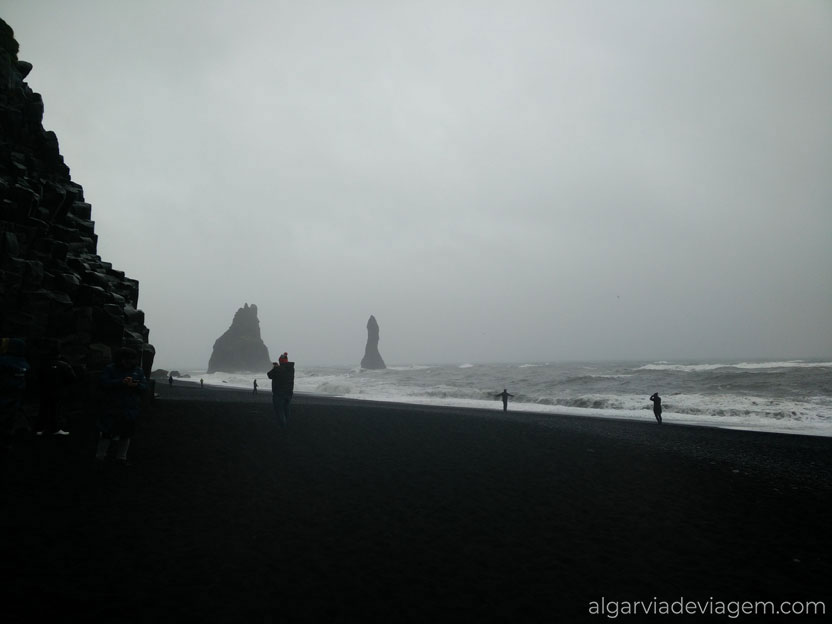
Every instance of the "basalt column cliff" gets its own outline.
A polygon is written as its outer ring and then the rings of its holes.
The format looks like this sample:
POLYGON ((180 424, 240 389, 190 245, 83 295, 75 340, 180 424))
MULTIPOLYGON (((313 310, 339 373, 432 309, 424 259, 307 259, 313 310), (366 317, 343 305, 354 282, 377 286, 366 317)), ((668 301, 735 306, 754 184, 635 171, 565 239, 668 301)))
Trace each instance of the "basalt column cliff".
POLYGON ((89 203, 85 202, 82 187, 70 179, 70 171, 60 154, 56 134, 42 127, 44 105, 40 94, 34 93, 24 80, 32 69, 32 64, 18 60, 18 44, 9 25, 0 19, 0 336, 23 338, 27 344, 27 358, 36 367, 44 351, 58 348, 70 363, 81 369, 93 370, 101 368, 109 362, 115 349, 127 345, 141 354, 144 371, 150 373, 155 349, 148 343, 149 330, 144 326, 144 313, 137 309, 139 285, 96 255, 97 241, 89 203))
POLYGON ((375 318, 371 315, 367 323, 368 337, 365 349, 365 354, 361 362, 361 368, 368 369, 385 369, 386 366, 378 350, 379 336, 379 326, 375 318))

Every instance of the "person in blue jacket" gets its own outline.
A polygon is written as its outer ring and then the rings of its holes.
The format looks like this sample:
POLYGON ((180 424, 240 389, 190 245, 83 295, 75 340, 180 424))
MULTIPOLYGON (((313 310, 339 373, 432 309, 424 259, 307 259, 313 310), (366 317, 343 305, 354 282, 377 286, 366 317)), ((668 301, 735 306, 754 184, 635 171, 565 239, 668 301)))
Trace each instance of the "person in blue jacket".
POLYGON ((44 356, 41 362, 39 386, 40 402, 38 414, 35 424, 36 435, 51 434, 57 436, 69 435, 69 432, 64 430, 65 419, 63 415, 65 398, 65 387, 76 380, 76 376, 72 366, 61 357, 60 348, 53 344, 44 348, 44 356))
POLYGON ((17 430, 20 417, 20 412, 26 387, 27 373, 29 372, 30 366, 25 356, 25 343, 22 339, 10 338, 1 338, 0 343, 0 417, 2 434, 11 436, 17 430))
POLYGON ((100 436, 95 459, 102 461, 106 458, 112 441, 119 441, 116 451, 116 459, 123 464, 127 465, 127 454, 131 439, 134 435, 142 401, 142 394, 147 388, 147 381, 141 368, 137 366, 138 358, 136 352, 128 348, 122 348, 117 351, 114 362, 107 366, 102 373, 100 380, 104 408, 99 418, 98 425, 100 436))
POLYGON ((22 405, 26 386, 27 374, 30 368, 29 364, 25 356, 25 343, 22 339, 10 338, 0 338, 0 507, 5 502, 6 484, 6 476, 8 469, 9 455, 13 439, 18 430, 26 428, 23 424, 25 420, 22 413, 22 405))

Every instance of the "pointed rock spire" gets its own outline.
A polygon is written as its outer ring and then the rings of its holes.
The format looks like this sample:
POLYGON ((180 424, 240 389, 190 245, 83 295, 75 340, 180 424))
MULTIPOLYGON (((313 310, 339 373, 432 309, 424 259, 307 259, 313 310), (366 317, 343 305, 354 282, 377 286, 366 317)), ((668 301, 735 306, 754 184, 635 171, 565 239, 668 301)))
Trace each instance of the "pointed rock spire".
POLYGON ((368 369, 385 369, 386 366, 378 350, 379 336, 379 326, 375 318, 371 315, 367 323, 368 337, 364 356, 361 362, 361 368, 368 369))
POLYGON ((268 349, 262 341, 256 304, 250 306, 246 303, 235 314, 230 328, 215 341, 207 372, 248 372, 267 371, 271 366, 268 349))

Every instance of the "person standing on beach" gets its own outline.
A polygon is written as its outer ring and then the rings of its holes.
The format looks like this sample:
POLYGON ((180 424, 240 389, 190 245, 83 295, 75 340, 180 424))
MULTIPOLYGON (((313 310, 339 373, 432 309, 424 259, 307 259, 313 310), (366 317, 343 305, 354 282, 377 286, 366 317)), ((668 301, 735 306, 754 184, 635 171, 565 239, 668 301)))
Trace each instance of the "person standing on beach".
POLYGON ((288 354, 285 352, 279 357, 278 362, 273 362, 273 368, 266 374, 272 381, 273 403, 275 412, 283 427, 287 426, 290 414, 290 404, 293 396, 294 378, 294 362, 288 361, 288 354))
POLYGON ((508 401, 509 397, 515 396, 507 392, 507 389, 504 389, 502 393, 495 395, 495 398, 501 398, 503 403, 503 409, 505 413, 507 410, 508 401))
POLYGON ((76 375, 69 363, 62 359, 59 350, 53 346, 46 354, 40 368, 39 385, 40 405, 35 429, 36 435, 41 436, 46 433, 58 436, 70 435, 63 428, 64 423, 62 413, 65 385, 76 380, 76 375))
POLYGON ((649 397, 653 404, 653 412, 658 424, 662 424, 662 411, 661 398, 657 392, 649 397))
POLYGON ((147 389, 147 383, 142 369, 137 366, 138 358, 136 352, 128 348, 120 348, 116 354, 115 361, 105 368, 100 379, 100 386, 104 393, 106 403, 98 422, 100 437, 95 458, 99 461, 105 460, 111 443, 114 439, 119 442, 116 453, 116 460, 127 466, 127 453, 131 440, 135 433, 136 424, 140 411, 142 393, 147 389))
POLYGON ((255 379, 254 378, 253 385, 253 393, 256 394, 257 394, 258 388, 257 380, 255 379))
POLYGON ((200 385, 201 389, 204 388, 204 380, 202 377, 200 380, 200 385))
POLYGON ((168 379, 170 387, 171 385, 172 387, 174 382, 172 374, 169 374, 169 379, 168 379))
POLYGON ((3 338, 0 341, 0 431, 14 433, 17 428, 17 423, 21 416, 21 410, 27 382, 27 375, 30 369, 30 365, 25 356, 25 343, 23 339, 3 338))
POLYGON ((25 422, 25 417, 22 412, 22 405, 26 388, 27 376, 30 366, 25 356, 25 343, 22 339, 8 338, 1 338, 0 343, 0 505, 5 504, 6 482, 6 475, 8 471, 9 452, 18 429, 23 429, 19 424, 25 422))

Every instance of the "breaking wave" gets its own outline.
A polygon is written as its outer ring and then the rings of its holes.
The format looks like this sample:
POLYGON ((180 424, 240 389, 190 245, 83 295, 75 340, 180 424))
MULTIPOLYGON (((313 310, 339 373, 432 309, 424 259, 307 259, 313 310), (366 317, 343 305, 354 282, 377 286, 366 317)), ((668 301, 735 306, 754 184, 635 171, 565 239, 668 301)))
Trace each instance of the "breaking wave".
POLYGON ((792 368, 832 368, 832 362, 815 362, 793 361, 785 361, 783 362, 763 362, 755 363, 744 362, 733 364, 673 364, 665 362, 660 362, 641 366, 638 370, 693 372, 711 371, 720 369, 731 368, 743 370, 758 370, 792 368))
MULTIPOLYGON (((512 395, 509 411, 613 417, 640 420, 653 420, 649 395, 658 390, 663 398, 665 422, 832 436, 832 362, 787 361, 723 363, 672 363, 668 362, 556 364, 476 364, 392 366, 385 370, 368 371, 345 367, 296 367, 295 390, 301 392, 375 400, 478 408, 496 410, 502 407, 496 395, 506 388, 512 395)), ((253 377, 247 374, 235 375, 189 371, 194 382, 203 377, 206 384, 251 388, 253 377)), ((256 376, 261 388, 266 391, 270 383, 263 373, 256 376)))

